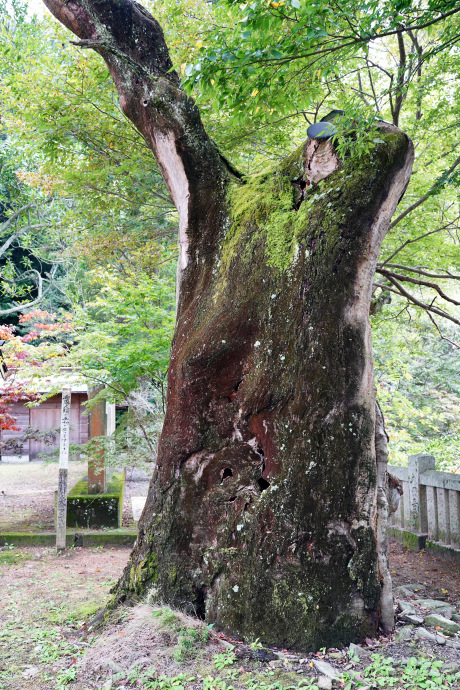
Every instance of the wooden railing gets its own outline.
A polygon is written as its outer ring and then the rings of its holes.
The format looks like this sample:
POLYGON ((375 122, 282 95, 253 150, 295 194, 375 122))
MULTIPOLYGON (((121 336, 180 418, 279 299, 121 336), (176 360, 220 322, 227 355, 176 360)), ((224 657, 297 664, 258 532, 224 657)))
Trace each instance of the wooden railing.
POLYGON ((394 537, 397 529, 406 534, 405 542, 410 542, 410 534, 416 539, 418 548, 424 548, 426 540, 456 550, 460 549, 460 475, 435 470, 435 459, 432 455, 419 454, 408 457, 408 467, 389 466, 388 471, 402 483, 403 493, 397 510, 390 519, 390 532, 394 537))

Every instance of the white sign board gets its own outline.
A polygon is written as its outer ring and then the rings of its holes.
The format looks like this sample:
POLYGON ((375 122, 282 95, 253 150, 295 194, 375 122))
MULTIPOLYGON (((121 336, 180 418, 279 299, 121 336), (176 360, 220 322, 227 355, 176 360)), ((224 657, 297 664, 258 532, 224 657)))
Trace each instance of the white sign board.
POLYGON ((70 429, 71 392, 71 388, 66 388, 62 390, 61 424, 60 441, 59 468, 62 469, 68 469, 69 455, 70 429))
POLYGON ((138 522, 140 518, 146 502, 146 497, 132 497, 131 502, 132 500, 132 507, 133 517, 134 521, 138 522))

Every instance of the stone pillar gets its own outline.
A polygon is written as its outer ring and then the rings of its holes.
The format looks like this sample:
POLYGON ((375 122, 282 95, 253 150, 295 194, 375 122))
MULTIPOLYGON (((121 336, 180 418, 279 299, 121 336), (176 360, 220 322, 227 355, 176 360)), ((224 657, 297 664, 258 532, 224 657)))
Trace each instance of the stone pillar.
MULTIPOLYGON (((428 512, 426 487, 420 485, 420 475, 426 471, 435 469, 435 457, 430 455, 419 453, 408 457, 408 479, 409 499, 410 517, 408 522, 411 529, 418 533, 428 533, 428 512)), ((407 522, 407 515, 405 519, 407 522)))
MULTIPOLYGON (((103 444, 97 450, 97 454, 88 461, 88 493, 97 494, 106 492, 107 482, 104 453, 103 444)), ((89 424, 89 438, 93 440, 106 435, 107 421, 106 400, 98 401, 91 409, 89 424)), ((88 399, 93 399, 104 388, 101 386, 93 387, 88 390, 88 399)))

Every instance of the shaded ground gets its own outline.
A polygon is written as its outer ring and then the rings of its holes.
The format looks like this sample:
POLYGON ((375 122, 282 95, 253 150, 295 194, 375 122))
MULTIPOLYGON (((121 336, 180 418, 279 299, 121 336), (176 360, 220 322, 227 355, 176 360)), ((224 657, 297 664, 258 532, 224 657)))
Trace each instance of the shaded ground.
POLYGON ((390 546, 392 579, 394 587, 407 584, 418 583, 425 586, 430 598, 437 599, 443 599, 454 604, 460 604, 460 567, 444 559, 422 552, 411 551, 396 542, 391 542, 390 546))
MULTIPOLYGON (((39 532, 54 531, 54 493, 57 488, 58 474, 58 467, 56 463, 48 464, 41 462, 33 462, 25 464, 8 464, 0 463, 0 532, 39 532)), ((123 510, 123 527, 135 527, 132 517, 131 496, 146 496, 148 491, 148 481, 126 481, 123 510)), ((70 490, 87 471, 87 463, 69 462, 68 485, 70 490)))
MULTIPOLYGON (((119 548, 70 549, 65 555, 57 556, 53 550, 33 547, 0 551, 0 690, 51 690, 67 687, 77 690, 101 690, 138 688, 212 690, 280 690, 284 688, 317 687, 319 675, 324 688, 328 686, 319 664, 327 662, 340 674, 360 673, 354 683, 350 680, 336 681, 335 687, 402 688, 460 687, 460 680, 453 675, 460 659, 460 638, 448 637, 443 645, 412 638, 404 642, 395 642, 395 635, 372 640, 357 649, 361 659, 348 650, 324 650, 316 654, 297 654, 277 649, 261 650, 255 640, 251 645, 223 638, 203 623, 147 601, 133 608, 119 610, 102 632, 84 637, 81 632, 121 573, 129 555, 129 549, 119 548), (437 674, 435 660, 443 660, 444 676, 427 685, 430 674, 437 674), (417 657, 425 667, 421 669, 407 660, 417 657), (373 662, 371 654, 380 655, 373 662), (416 678, 425 678, 419 685, 416 678)), ((419 583, 426 597, 440 597, 456 605, 455 610, 459 614, 460 584, 459 568, 427 554, 418 555, 393 542, 391 560, 395 586, 419 583)), ((398 622, 398 630, 406 623, 398 622)))

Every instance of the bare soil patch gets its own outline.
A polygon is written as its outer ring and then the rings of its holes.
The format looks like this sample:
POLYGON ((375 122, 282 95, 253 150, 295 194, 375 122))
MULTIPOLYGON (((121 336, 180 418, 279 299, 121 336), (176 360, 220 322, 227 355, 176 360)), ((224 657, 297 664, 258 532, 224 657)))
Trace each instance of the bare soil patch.
POLYGON ((444 599, 453 603, 460 602, 460 567, 443 558, 437 557, 425 551, 420 552, 412 551, 395 542, 390 542, 390 557, 393 586, 415 583, 423 584, 431 599, 444 599))

